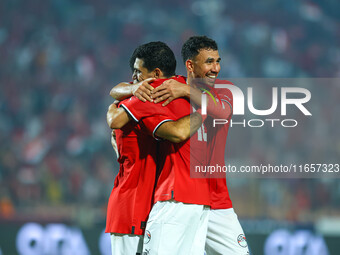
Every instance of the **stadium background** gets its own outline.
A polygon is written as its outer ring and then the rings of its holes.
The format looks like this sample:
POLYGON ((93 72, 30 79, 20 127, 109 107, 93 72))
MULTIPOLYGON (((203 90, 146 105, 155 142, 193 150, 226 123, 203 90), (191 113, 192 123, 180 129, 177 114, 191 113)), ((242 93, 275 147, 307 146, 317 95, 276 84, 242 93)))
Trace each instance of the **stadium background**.
MULTIPOLYGON (((111 87, 118 82, 130 80, 131 72, 128 67, 128 60, 134 48, 141 43, 158 40, 166 42, 174 51, 178 61, 177 74, 186 74, 179 54, 182 44, 191 35, 204 34, 215 39, 219 45, 222 59, 221 77, 315 77, 340 77, 340 3, 336 1, 273 1, 263 0, 253 1, 219 0, 199 1, 195 0, 151 1, 31 0, 2 0, 0 5, 0 248, 3 254, 18 254, 19 230, 29 222, 37 223, 26 233, 37 233, 36 240, 27 244, 26 254, 81 254, 67 251, 66 245, 73 246, 65 239, 66 233, 81 230, 80 238, 91 254, 110 254, 100 250, 100 236, 105 224, 106 205, 118 168, 115 155, 110 144, 110 131, 106 125, 105 116, 107 108, 112 101, 108 94, 111 87), (48 225, 58 223, 65 225, 48 225)), ((308 247, 311 241, 326 243, 328 252, 318 254, 336 254, 340 247, 340 183, 338 179, 236 179, 229 182, 232 200, 243 225, 253 254, 274 254, 265 251, 265 245, 281 241, 295 248, 290 250, 283 244, 280 254, 312 254, 308 247), (276 239, 267 239, 272 233, 279 233, 276 239), (316 239, 319 234, 324 239, 316 239)), ((325 94, 327 87, 319 88, 316 95, 325 97, 325 104, 317 111, 326 124, 320 129, 329 134, 306 148, 300 145, 305 141, 291 136, 283 149, 275 151, 284 157, 289 148, 300 148, 300 153, 309 159, 330 147, 336 148, 323 160, 327 163, 339 163, 340 139, 337 133, 340 90, 338 86, 333 89, 329 99, 325 94)), ((258 149, 256 141, 249 144, 250 156, 257 162, 265 161, 267 151, 265 147, 274 138, 262 135, 262 152, 258 149)), ((242 158, 243 149, 237 142, 237 131, 230 130, 229 159, 242 158)), ((309 138, 313 136, 307 128, 303 137, 309 138)))

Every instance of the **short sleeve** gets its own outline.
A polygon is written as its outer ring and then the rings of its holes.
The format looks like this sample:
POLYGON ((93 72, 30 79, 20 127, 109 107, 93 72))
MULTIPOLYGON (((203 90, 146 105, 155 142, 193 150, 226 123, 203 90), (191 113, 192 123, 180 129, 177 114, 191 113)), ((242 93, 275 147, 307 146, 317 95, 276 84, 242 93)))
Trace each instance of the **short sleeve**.
POLYGON ((170 114, 170 113, 167 107, 164 107, 160 104, 156 104, 152 102, 147 101, 145 102, 140 101, 137 97, 133 96, 128 100, 124 101, 120 106, 124 108, 129 115, 137 122, 138 122, 143 118, 151 117, 152 116, 156 114, 158 115, 162 115, 166 116, 170 114))
POLYGON ((173 121, 176 119, 173 117, 162 115, 154 115, 154 116, 143 118, 141 121, 142 126, 147 130, 149 134, 151 134, 154 138, 158 139, 157 138, 155 134, 158 128, 164 123, 169 121, 173 121))

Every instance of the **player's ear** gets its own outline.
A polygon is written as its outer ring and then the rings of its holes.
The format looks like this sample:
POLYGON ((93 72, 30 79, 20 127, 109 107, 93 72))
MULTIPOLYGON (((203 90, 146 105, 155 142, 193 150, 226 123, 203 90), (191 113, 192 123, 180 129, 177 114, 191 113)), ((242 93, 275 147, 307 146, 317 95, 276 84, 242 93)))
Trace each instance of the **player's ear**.
POLYGON ((186 69, 190 72, 193 72, 193 61, 189 59, 185 62, 186 69))
POLYGON ((162 77, 163 75, 162 71, 158 68, 154 69, 153 73, 154 71, 154 78, 158 79, 162 77))

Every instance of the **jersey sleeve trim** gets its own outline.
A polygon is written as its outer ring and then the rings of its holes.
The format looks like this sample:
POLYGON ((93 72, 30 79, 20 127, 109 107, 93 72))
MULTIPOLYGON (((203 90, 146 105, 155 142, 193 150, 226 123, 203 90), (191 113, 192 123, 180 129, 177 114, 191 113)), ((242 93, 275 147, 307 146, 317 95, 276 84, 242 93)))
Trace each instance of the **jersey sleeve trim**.
POLYGON ((166 122, 173 121, 172 119, 166 119, 162 121, 154 128, 152 135, 153 135, 153 136, 156 140, 160 140, 161 139, 157 137, 155 133, 156 133, 157 129, 164 123, 166 122))
POLYGON ((139 121, 132 113, 124 104, 121 104, 121 108, 122 106, 126 112, 135 120, 133 121, 139 122, 139 121))
POLYGON ((233 108, 231 104, 228 100, 222 99, 220 100, 226 102, 229 104, 229 105, 231 109, 232 112, 233 110, 233 108))
POLYGON ((231 98, 226 95, 223 96, 226 97, 230 102, 231 100, 231 98))

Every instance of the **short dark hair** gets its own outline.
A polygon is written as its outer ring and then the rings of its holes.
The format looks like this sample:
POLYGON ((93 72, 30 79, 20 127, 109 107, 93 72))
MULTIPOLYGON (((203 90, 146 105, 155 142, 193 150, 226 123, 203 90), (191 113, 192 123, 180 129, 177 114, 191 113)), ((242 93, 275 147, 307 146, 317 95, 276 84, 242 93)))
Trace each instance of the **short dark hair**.
POLYGON ((170 77, 175 75, 176 67, 176 60, 173 51, 163 42, 158 41, 156 42, 151 42, 138 46, 133 53, 131 57, 129 62, 131 70, 134 71, 134 63, 136 58, 142 59, 144 62, 144 67, 150 72, 154 70, 155 68, 159 68, 163 73, 165 77, 170 77))
POLYGON ((214 40, 209 38, 206 36, 192 36, 183 44, 181 52, 182 58, 184 63, 189 59, 193 59, 198 55, 200 50, 205 49, 218 50, 218 48, 217 44, 214 40))

